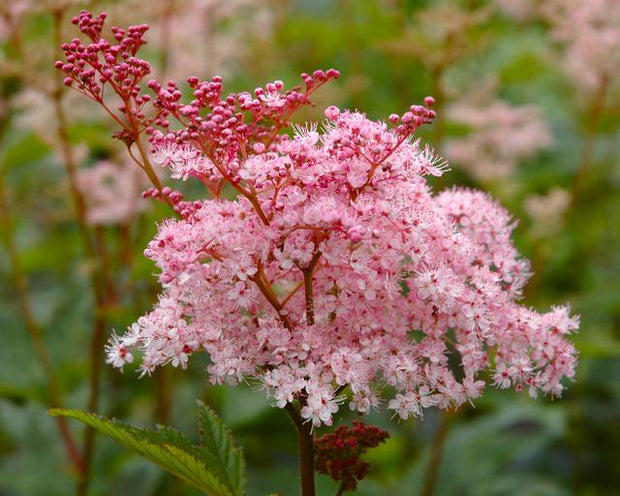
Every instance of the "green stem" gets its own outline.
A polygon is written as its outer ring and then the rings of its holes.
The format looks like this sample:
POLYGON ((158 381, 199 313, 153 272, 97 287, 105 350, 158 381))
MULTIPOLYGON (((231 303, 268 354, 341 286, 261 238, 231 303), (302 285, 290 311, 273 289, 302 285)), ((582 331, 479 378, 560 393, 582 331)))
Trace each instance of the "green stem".
POLYGON ((609 83, 608 78, 603 78, 599 90, 594 97, 590 105, 588 113, 588 121, 585 136, 585 143, 576 176, 573 185, 571 193, 571 210, 577 199, 591 165, 594 156, 597 134, 601 119, 605 108, 605 104, 609 83))

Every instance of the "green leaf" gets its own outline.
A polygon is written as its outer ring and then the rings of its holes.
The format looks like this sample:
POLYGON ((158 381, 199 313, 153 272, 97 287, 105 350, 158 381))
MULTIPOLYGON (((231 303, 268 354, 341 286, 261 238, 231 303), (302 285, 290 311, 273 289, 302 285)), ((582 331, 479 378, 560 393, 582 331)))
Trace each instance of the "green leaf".
POLYGON ((199 412, 199 433, 203 458, 208 466, 216 468, 217 474, 221 474, 223 480, 235 496, 246 494, 246 468, 242 450, 234 445, 233 438, 229 429, 217 416, 214 411, 202 402, 197 400, 199 412))
POLYGON ((93 414, 80 411, 56 408, 49 411, 50 415, 55 417, 62 416, 76 419, 102 433, 107 435, 127 448, 159 466, 193 486, 211 496, 244 496, 246 487, 245 464, 241 449, 235 446, 230 432, 213 411, 199 402, 199 415, 201 446, 195 445, 181 433, 169 427, 159 426, 155 429, 141 429, 129 426, 113 419, 109 419, 93 414))

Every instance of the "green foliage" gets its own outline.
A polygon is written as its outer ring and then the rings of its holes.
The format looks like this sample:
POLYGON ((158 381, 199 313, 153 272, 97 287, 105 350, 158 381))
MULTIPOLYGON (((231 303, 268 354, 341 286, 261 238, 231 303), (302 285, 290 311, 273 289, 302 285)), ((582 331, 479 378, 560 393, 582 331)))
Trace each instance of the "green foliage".
POLYGON ((245 462, 241 450, 234 446, 232 436, 228 428, 215 414, 210 408, 199 401, 199 429, 201 444, 201 453, 206 465, 215 469, 216 474, 220 474, 227 487, 231 489, 234 496, 245 494, 246 479, 245 470, 245 462))
MULTIPOLYGON (((435 496, 447 496, 458 494, 484 496, 514 494, 562 495, 566 494, 544 471, 546 463, 543 455, 562 435, 566 428, 561 408, 528 404, 514 405, 516 399, 512 398, 513 408, 477 418, 464 424, 448 425, 448 433, 441 460, 435 492, 435 496), (521 479, 522 485, 517 484, 521 479)), ((399 484, 397 494, 417 494, 422 487, 430 457, 431 446, 411 464, 408 475, 399 484)))
POLYGON ((180 432, 165 426, 159 426, 155 429, 140 429, 93 414, 80 411, 56 408, 49 411, 50 416, 73 418, 110 437, 127 448, 159 466, 210 496, 241 496, 246 494, 245 463, 241 449, 235 446, 230 431, 210 408, 198 400, 198 409, 200 444, 196 446, 180 432))

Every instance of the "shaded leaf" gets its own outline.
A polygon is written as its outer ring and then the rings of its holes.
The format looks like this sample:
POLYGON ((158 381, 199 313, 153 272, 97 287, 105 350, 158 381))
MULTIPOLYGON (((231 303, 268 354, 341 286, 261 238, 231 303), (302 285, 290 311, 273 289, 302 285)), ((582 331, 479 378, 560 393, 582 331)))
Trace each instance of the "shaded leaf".
MULTIPOLYGON (((129 426, 117 421, 77 410, 60 409, 56 408, 49 411, 50 416, 62 416, 76 419, 102 433, 107 435, 127 448, 159 466, 193 486, 211 496, 240 496, 244 494, 245 481, 243 456, 240 449, 234 447, 230 434, 213 412, 209 411, 209 423, 213 432, 222 432, 219 436, 212 434, 207 447, 196 446, 181 433, 171 428, 159 426, 155 429, 141 429, 129 426), (236 479, 228 471, 231 466, 235 468, 236 479), (222 460, 234 460, 235 464, 222 463, 222 460), (213 453, 219 453, 219 459, 213 453)), ((203 410, 207 408, 203 404, 200 408, 201 428, 206 415, 203 410)))

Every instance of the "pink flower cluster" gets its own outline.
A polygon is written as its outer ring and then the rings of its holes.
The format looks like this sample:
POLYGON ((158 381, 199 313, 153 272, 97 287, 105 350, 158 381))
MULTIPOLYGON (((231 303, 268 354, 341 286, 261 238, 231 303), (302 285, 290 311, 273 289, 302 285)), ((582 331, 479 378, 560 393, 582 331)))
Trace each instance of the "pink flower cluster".
POLYGON ((553 0, 544 3, 544 11, 551 24, 553 38, 565 44, 566 50, 564 59, 566 71, 574 82, 582 89, 591 92, 603 91, 615 81, 620 70, 620 3, 615 0, 553 0))
POLYGON ((454 122, 468 126, 471 131, 465 137, 450 139, 444 147, 444 153, 449 160, 463 167, 476 179, 485 182, 504 179, 514 173, 520 161, 531 157, 541 150, 551 146, 553 137, 547 122, 543 119, 541 109, 534 105, 512 106, 501 100, 489 101, 472 104, 458 103, 451 104, 447 110, 448 118, 454 122))
MULTIPOLYGON (((185 367, 191 354, 205 351, 211 359, 207 370, 213 383, 235 384, 248 379, 258 380, 280 409, 298 399, 302 417, 314 425, 329 424, 343 402, 362 414, 379 405, 384 394, 390 398, 387 406, 402 418, 421 415, 425 407, 449 408, 480 396, 487 378, 500 388, 515 387, 559 395, 563 389, 562 378, 574 376, 575 348, 564 338, 579 325, 564 307, 541 314, 515 303, 528 276, 528 264, 520 258, 510 239, 514 223, 504 210, 483 193, 456 188, 434 196, 425 178, 444 173, 445 163, 412 137, 417 128, 435 118, 432 97, 383 123, 369 120, 364 114, 328 107, 325 122, 296 127, 293 137, 283 132, 295 111, 310 102, 310 94, 339 73, 331 70, 301 75, 306 87, 286 90, 279 80, 250 92, 222 96, 222 80, 187 79, 194 98, 187 105, 177 84, 150 82, 156 118, 143 117, 144 98, 132 77, 125 78, 132 90, 122 111, 143 124, 157 161, 169 168, 175 178, 201 180, 209 193, 209 198, 183 202, 168 186, 151 193, 166 198, 180 216, 163 221, 144 254, 158 266, 163 290, 156 308, 133 324, 123 336, 114 335, 107 347, 107 361, 118 368, 134 361, 133 352, 141 352, 141 369, 145 374, 164 364, 185 367)), ((78 54, 92 49, 74 42, 65 47, 73 62, 57 65, 86 91, 97 94, 79 75, 93 59, 78 54)), ((94 19, 83 13, 85 33, 94 19)), ((96 35, 94 52, 105 45, 96 35)), ((102 83, 115 80, 116 67, 102 83)), ((129 67, 143 67, 135 60, 129 67)))
MULTIPOLYGON (((329 423, 345 398, 341 393, 349 387, 351 408, 362 413, 379 404, 380 384, 392 386, 397 393, 388 406, 403 418, 421 414, 424 407, 436 405, 445 408, 478 397, 485 384, 480 375, 491 368, 491 380, 498 386, 560 394, 562 377, 574 374, 575 350, 563 337, 578 326, 564 307, 542 315, 514 303, 528 276, 528 264, 521 259, 509 239, 514 223, 506 212, 483 193, 458 189, 433 196, 424 178, 429 174, 441 174, 441 163, 415 141, 408 140, 409 132, 368 120, 365 115, 329 108, 322 133, 311 125, 269 148, 244 158, 232 154, 218 160, 242 187, 256 196, 255 204, 242 196, 230 201, 220 197, 201 201, 187 218, 165 220, 145 253, 160 269, 164 290, 158 306, 108 347, 108 360, 121 368, 133 348, 143 351, 142 368, 146 373, 165 363, 185 366, 190 354, 205 350, 213 360, 208 370, 214 383, 236 383, 247 377, 259 377, 279 407, 304 396, 302 415, 316 424, 329 423), (458 357, 458 366, 449 365, 449 355, 458 357)), ((210 158, 184 144, 177 151, 169 144, 158 153, 168 157, 173 171, 181 163, 186 173, 213 183, 217 168, 210 158)), ((416 118, 409 112, 400 121, 416 118)))
POLYGON ((137 168, 131 164, 127 163, 120 165, 108 160, 101 160, 89 167, 80 169, 77 175, 78 187, 82 193, 86 203, 87 221, 93 225, 106 225, 127 223, 136 215, 146 207, 146 202, 140 198, 140 192, 145 181, 143 176, 137 168))

